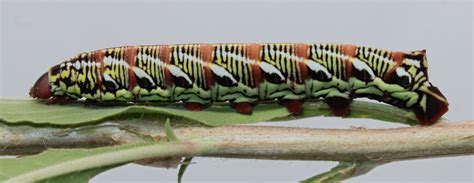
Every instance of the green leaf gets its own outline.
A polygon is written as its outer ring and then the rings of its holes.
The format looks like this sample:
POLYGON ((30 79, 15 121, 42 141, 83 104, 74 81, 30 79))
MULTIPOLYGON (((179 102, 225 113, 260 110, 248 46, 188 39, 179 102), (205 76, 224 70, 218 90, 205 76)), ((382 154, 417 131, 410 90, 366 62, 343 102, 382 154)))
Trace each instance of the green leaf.
POLYGON ((170 141, 175 142, 180 140, 176 137, 176 136, 171 126, 169 118, 168 118, 165 123, 164 128, 164 130, 166 134, 166 136, 169 140, 170 141))
POLYGON ((113 166, 108 166, 96 168, 80 171, 70 173, 50 178, 45 179, 37 182, 41 183, 65 183, 63 182, 72 183, 85 183, 89 182, 92 178, 101 173, 116 167, 120 166, 122 165, 111 165, 113 166))
POLYGON ((385 163, 386 162, 376 162, 367 161, 363 162, 340 162, 337 166, 326 172, 317 175, 302 181, 300 182, 303 183, 331 183, 340 182, 344 180, 358 176, 367 173, 376 167, 381 165, 385 163))
MULTIPOLYGON (((195 123, 211 126, 220 126, 224 125, 253 123, 267 121, 273 121, 293 119, 316 116, 332 116, 328 106, 319 100, 309 101, 305 102, 303 115, 294 116, 288 113, 286 109, 278 104, 274 103, 270 104, 258 104, 251 115, 240 114, 234 111, 229 105, 215 104, 199 112, 187 111, 180 105, 157 106, 135 105, 123 105, 107 106, 85 105, 82 103, 76 103, 65 105, 46 105, 44 101, 34 100, 22 100, 0 99, 0 120, 8 124, 59 125, 75 126, 106 121, 133 119, 145 119, 149 121, 163 121, 169 118, 174 121, 182 123, 195 123)), ((354 101, 351 106, 352 111, 350 117, 379 119, 379 120, 411 124, 416 124, 416 120, 411 112, 391 106, 378 103, 374 103, 358 101, 354 101)))
POLYGON ((194 157, 186 157, 182 162, 178 172, 178 177, 177 182, 180 183, 182 182, 182 178, 188 166, 190 165, 193 158, 194 157))
POLYGON ((65 125, 78 125, 88 123, 100 122, 110 120, 145 118, 149 120, 163 121, 167 118, 176 119, 181 122, 199 123, 211 126, 218 126, 231 124, 252 123, 271 120, 272 119, 282 117, 289 115, 285 108, 272 104, 263 104, 256 108, 254 115, 251 116, 237 113, 230 107, 226 105, 214 105, 200 112, 187 111, 183 107, 174 105, 165 107, 137 105, 105 106, 84 105, 83 103, 76 103, 65 105, 46 105, 43 101, 29 100, 20 100, 0 99, 0 120, 10 124, 27 123, 42 124, 65 125), (221 120, 223 119, 233 119, 231 120, 221 120))
POLYGON ((205 144, 194 143, 192 146, 188 143, 147 143, 145 144, 140 144, 116 146, 91 149, 75 149, 71 150, 59 149, 50 149, 43 153, 36 155, 12 159, 0 159, 0 182, 33 182, 37 181, 56 182, 67 182, 71 175, 76 177, 79 180, 85 180, 101 172, 119 165, 133 161, 150 158, 163 158, 173 156, 177 154, 189 154, 202 152, 210 148, 205 144))

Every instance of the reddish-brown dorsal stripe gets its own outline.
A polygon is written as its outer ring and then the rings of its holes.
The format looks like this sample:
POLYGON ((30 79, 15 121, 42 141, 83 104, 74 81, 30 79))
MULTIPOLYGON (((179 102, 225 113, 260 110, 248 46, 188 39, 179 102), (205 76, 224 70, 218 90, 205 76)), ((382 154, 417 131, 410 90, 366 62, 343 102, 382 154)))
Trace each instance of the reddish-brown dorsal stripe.
POLYGON ((300 75, 302 83, 308 78, 308 71, 306 66, 305 61, 308 57, 309 45, 301 43, 299 43, 295 45, 295 49, 294 50, 297 57, 302 58, 302 61, 298 62, 298 65, 300 69, 300 75))
POLYGON ((356 51, 357 53, 358 46, 352 45, 342 45, 342 52, 346 57, 344 61, 345 75, 345 76, 344 80, 348 80, 352 75, 352 58, 353 60, 356 55, 356 51))
POLYGON ((135 75, 133 69, 135 65, 135 59, 137 54, 137 50, 139 50, 135 47, 126 47, 125 50, 125 54, 124 56, 126 61, 128 65, 128 87, 129 91, 133 91, 133 89, 136 85, 137 83, 135 75))
POLYGON ((209 44, 201 44, 200 47, 200 54, 201 60, 208 64, 202 66, 204 77, 206 80, 206 89, 210 89, 213 85, 213 75, 210 67, 213 61, 212 54, 213 50, 213 46, 209 44))
POLYGON ((169 70, 166 66, 169 64, 170 64, 170 56, 171 50, 169 46, 167 45, 161 45, 160 48, 160 58, 161 62, 162 62, 166 65, 164 68, 163 73, 164 71, 164 76, 165 86, 168 87, 172 86, 173 84, 173 80, 171 74, 169 70))
POLYGON ((252 73, 254 78, 255 86, 257 86, 261 83, 262 79, 262 74, 260 68, 260 63, 259 63, 261 59, 261 52, 262 46, 259 44, 247 44, 246 46, 245 44, 246 55, 247 59, 254 61, 254 62, 252 65, 252 73))
POLYGON ((391 56, 394 62, 394 64, 392 68, 386 73, 383 79, 385 80, 383 81, 387 81, 388 79, 393 73, 401 64, 404 58, 404 54, 405 53, 397 51, 399 52, 391 52, 391 56))
POLYGON ((101 88, 102 82, 102 77, 105 69, 105 65, 103 61, 105 55, 103 51, 104 50, 98 50, 93 53, 93 58, 94 62, 98 62, 100 65, 100 67, 97 79, 97 85, 100 86, 100 87, 102 91, 102 86, 101 88))

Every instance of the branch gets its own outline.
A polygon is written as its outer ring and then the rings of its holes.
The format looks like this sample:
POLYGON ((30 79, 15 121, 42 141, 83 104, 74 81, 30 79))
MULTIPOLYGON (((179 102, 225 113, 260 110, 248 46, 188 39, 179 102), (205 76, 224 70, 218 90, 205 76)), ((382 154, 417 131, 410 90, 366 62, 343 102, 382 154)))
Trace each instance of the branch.
MULTIPOLYGON (((325 160, 351 162, 356 161, 388 161, 445 156, 470 155, 474 154, 474 120, 460 123, 444 123, 427 127, 406 127, 391 129, 313 129, 288 127, 248 126, 242 125, 217 127, 213 128, 181 125, 173 127, 175 135, 183 142, 194 144, 210 144, 212 148, 206 151, 197 153, 189 152, 193 155, 209 157, 250 158, 269 159, 314 160, 325 160)), ((13 155, 37 153, 49 147, 60 148, 80 147, 85 148, 131 143, 138 143, 155 139, 166 139, 166 135, 162 124, 136 121, 132 123, 127 122, 85 127, 70 129, 47 127, 15 126, 0 125, 0 155, 13 155)))

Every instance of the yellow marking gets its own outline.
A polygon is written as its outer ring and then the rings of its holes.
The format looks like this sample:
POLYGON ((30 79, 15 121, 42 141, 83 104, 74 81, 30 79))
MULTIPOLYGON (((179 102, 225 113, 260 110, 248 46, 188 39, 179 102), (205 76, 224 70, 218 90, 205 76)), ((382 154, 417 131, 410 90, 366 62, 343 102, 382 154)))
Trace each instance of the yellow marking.
POLYGON ((249 78, 251 78, 253 74, 249 74, 252 72, 250 71, 251 67, 250 64, 248 64, 242 61, 243 67, 244 71, 243 69, 244 78, 240 78, 240 82, 243 83, 247 84, 247 85, 251 84, 248 82, 252 79, 249 78), (241 82, 244 81, 246 82, 241 82))
POLYGON ((285 62, 283 58, 284 58, 283 54, 284 50, 282 49, 278 49, 279 45, 274 45, 275 48, 276 46, 277 51, 278 52, 273 55, 275 55, 275 59, 272 60, 276 63, 275 64, 274 66, 276 66, 278 70, 282 70, 284 73, 285 68, 284 67, 286 63, 283 62, 285 62), (281 69, 282 68, 284 69, 281 69))
MULTIPOLYGON (((335 74, 334 75, 338 77, 339 79, 337 71, 337 62, 335 60, 334 56, 330 55, 328 55, 328 63, 330 63, 330 66, 328 67, 331 72, 335 74)), ((330 53, 332 53, 331 51, 330 53)))
POLYGON ((189 61, 187 57, 189 52, 187 48, 189 47, 187 46, 185 46, 183 52, 181 52, 183 56, 184 57, 179 58, 181 59, 180 61, 183 65, 183 66, 185 73, 189 74, 191 71, 191 67, 189 65, 189 61))
POLYGON ((186 53, 189 56, 184 60, 186 60, 189 74, 194 77, 196 76, 193 73, 193 69, 196 68, 192 66, 195 64, 194 61, 193 61, 188 57, 192 57, 197 56, 194 53, 194 48, 190 46, 188 46, 188 49, 186 53))
POLYGON ((323 54, 322 45, 315 45, 315 53, 316 59, 321 60, 323 60, 323 54))
POLYGON ((180 54, 178 53, 182 53, 180 49, 177 49, 176 52, 177 57, 175 57, 175 65, 182 69, 184 71, 186 69, 184 64, 183 61, 184 54, 180 54))
POLYGON ((126 96, 128 94, 128 90, 122 89, 121 89, 117 91, 116 94, 117 97, 124 96, 126 96))
POLYGON ((51 83, 56 81, 57 79, 57 75, 52 75, 51 70, 48 71, 49 82, 51 83))
MULTIPOLYGON (((226 51, 226 57, 222 57, 225 59, 225 63, 227 64, 227 68, 228 68, 230 72, 233 72, 232 62, 230 62, 230 54, 232 54, 228 51, 226 51)), ((228 44, 226 47, 229 48, 228 44)))
MULTIPOLYGON (((156 68, 158 64, 157 64, 152 60, 151 59, 150 64, 151 72, 150 70, 151 77, 156 78, 157 78, 157 68, 156 68)), ((154 55, 153 56, 154 58, 158 58, 154 55)))
POLYGON ((94 98, 91 94, 87 93, 88 94, 82 94, 82 96, 88 99, 93 99, 94 98))
MULTIPOLYGON (((242 64, 242 71, 238 74, 242 75, 239 77, 239 82, 242 83, 247 83, 249 77, 250 77, 247 70, 248 69, 248 65, 241 59, 237 61, 242 64), (246 82, 243 82, 244 81, 246 82)), ((240 45, 236 45, 238 49, 236 50, 238 50, 238 54, 236 55, 242 56, 242 54, 245 54, 242 46, 240 45)))
POLYGON ((180 51, 181 55, 177 61, 178 62, 185 73, 188 73, 187 59, 184 58, 185 53, 181 52, 180 51))
POLYGON ((344 61, 339 57, 335 58, 337 59, 337 64, 338 76, 342 79, 343 76, 345 72, 342 70, 344 66, 344 61))
POLYGON ((418 81, 417 82, 421 80, 421 76, 422 77, 425 75, 421 72, 419 73, 415 76, 415 77, 414 81, 418 81))
POLYGON ((262 48, 262 52, 265 48, 266 50, 264 56, 264 60, 267 61, 271 60, 270 55, 269 57, 271 49, 269 49, 269 45, 267 45, 263 50, 262 48))
MULTIPOLYGON (((190 60, 191 63, 190 63, 192 71, 192 76, 194 76, 195 80, 200 80, 198 79, 202 78, 199 74, 201 73, 199 72, 198 74, 198 67, 200 67, 200 66, 197 62, 193 61, 190 60)), ((198 58, 200 58, 199 55, 198 58)))
POLYGON ((110 76, 115 79, 116 78, 115 75, 115 64, 111 64, 109 67, 110 72, 110 76))
POLYGON ((143 66, 143 63, 142 62, 145 57, 144 52, 142 49, 141 56, 142 57, 139 57, 137 66, 140 68, 144 67, 143 66))
POLYGON ((114 100, 116 98, 115 95, 109 92, 105 92, 102 96, 102 100, 114 100))
POLYGON ((128 71, 125 64, 124 64, 120 66, 121 70, 121 79, 122 79, 121 83, 124 84, 128 82, 128 76, 127 78, 128 72, 128 71))
POLYGON ((95 63, 90 66, 92 67, 90 72, 92 73, 92 78, 95 80, 93 81, 98 81, 99 79, 97 77, 96 72, 97 72, 95 63))
POLYGON ((286 69, 287 77, 290 77, 293 69, 292 65, 293 66, 291 62, 291 59, 286 59, 283 61, 287 63, 283 63, 286 64, 286 69))
POLYGON ((128 83, 130 77, 133 77, 133 75, 131 76, 129 75, 128 68, 131 67, 127 65, 125 66, 124 67, 124 74, 125 78, 124 82, 126 87, 127 87, 127 91, 128 89, 129 85, 129 81, 128 83))
POLYGON ((91 85, 91 87, 92 89, 95 84, 95 82, 94 77, 93 79, 91 72, 93 72, 89 70, 89 72, 87 72, 87 77, 91 85))
POLYGON ((117 48, 114 48, 113 52, 114 50, 116 56, 117 58, 117 54, 121 51, 121 48, 120 47, 115 47, 117 48))
POLYGON ((116 80, 116 81, 120 79, 120 75, 119 66, 118 64, 113 64, 114 66, 113 72, 114 76, 114 80, 116 80))
POLYGON ((221 47, 219 46, 215 46, 215 50, 214 48, 213 52, 216 56, 214 59, 214 63, 218 64, 218 65, 222 66, 222 62, 220 56, 221 58, 221 47))
MULTIPOLYGON (((151 70, 151 58, 148 58, 146 61, 147 65, 146 63, 146 69, 145 70, 147 74, 149 74, 151 70)), ((147 56, 151 57, 153 55, 152 50, 149 50, 150 55, 147 56)))
POLYGON ((74 86, 70 86, 72 87, 67 87, 67 91, 66 89, 67 93, 71 93, 71 94, 75 92, 75 90, 74 86))
POLYGON ((114 63, 114 69, 113 71, 114 75, 113 79, 119 83, 121 82, 121 78, 120 65, 116 63, 114 63))
POLYGON ((284 59, 284 58, 283 53, 284 55, 284 50, 277 50, 281 52, 278 54, 276 54, 275 65, 279 71, 286 72, 287 68, 288 70, 287 64, 284 59), (282 56, 283 56, 283 57, 279 57, 282 56))
POLYGON ((377 74, 380 75, 382 68, 383 63, 384 65, 384 61, 381 60, 383 59, 378 58, 378 59, 377 74))
POLYGON ((119 64, 113 64, 113 68, 112 73, 113 73, 113 77, 112 77, 115 81, 120 82, 120 68, 119 64))
POLYGON ((147 95, 150 93, 145 89, 141 89, 137 92, 139 92, 138 95, 147 95))
POLYGON ((422 62, 422 66, 426 67, 427 69, 428 67, 428 63, 426 58, 426 54, 425 56, 424 54, 422 62))
POLYGON ((292 66, 292 71, 293 79, 296 81, 300 80, 299 79, 299 75, 301 75, 301 74, 297 74, 297 70, 298 72, 299 73, 299 71, 297 59, 290 59, 289 61, 291 62, 292 66))
POLYGON ((426 112, 426 95, 423 95, 423 96, 420 102, 420 106, 422 107, 422 110, 426 112))
POLYGON ((157 68, 158 64, 153 61, 154 60, 156 60, 158 62, 160 61, 158 52, 160 51, 156 49, 156 46, 152 48, 152 60, 150 63, 151 63, 151 74, 153 78, 157 78, 158 77, 157 72, 158 72, 157 68))
MULTIPOLYGON (((199 72, 200 71, 197 71, 202 69, 201 64, 197 63, 199 62, 192 61, 193 73, 194 77, 196 81, 199 81, 204 78, 200 77, 199 72)), ((192 53, 191 55, 197 58, 202 61, 201 58, 202 58, 200 52, 199 53, 200 47, 196 45, 195 44, 192 48, 192 53)))
POLYGON ((331 60, 332 60, 332 58, 328 53, 330 52, 326 50, 326 53, 323 54, 325 58, 324 60, 326 63, 326 69, 327 67, 330 72, 332 72, 330 71, 334 72, 332 69, 332 64, 333 64, 331 60))
POLYGON ((275 52, 275 50, 279 50, 277 49, 277 45, 275 44, 270 44, 269 47, 270 58, 273 58, 271 59, 272 61, 276 60, 277 56, 275 52))
POLYGON ((65 83, 61 81, 59 83, 59 88, 60 86, 61 90, 66 91, 67 87, 65 83))
POLYGON ((77 80, 78 72, 74 70, 71 70, 71 81, 76 82, 77 80))
POLYGON ((81 88, 76 84, 77 85, 73 85, 75 86, 75 90, 76 94, 81 94, 81 88))
POLYGON ((407 71, 409 72, 411 76, 415 76, 417 71, 416 67, 409 67, 411 68, 407 71))
POLYGON ((437 94, 432 92, 432 91, 428 89, 426 85, 421 85, 423 86, 420 86, 419 90, 432 96, 433 97, 434 97, 440 101, 443 101, 444 103, 448 103, 447 100, 437 94))
POLYGON ((244 78, 242 74, 244 68, 243 67, 243 62, 241 62, 236 59, 235 62, 239 62, 237 63, 238 65, 238 75, 241 81, 243 78, 244 78))
POLYGON ((237 75, 238 73, 238 65, 237 67, 238 63, 236 63, 236 60, 229 58, 228 62, 231 62, 232 64, 232 68, 231 66, 232 72, 233 75, 237 75))
POLYGON ((70 73, 70 68, 66 68, 65 70, 61 70, 61 78, 68 78, 70 73))
MULTIPOLYGON (((163 73, 164 72, 162 66, 160 64, 156 64, 156 74, 157 74, 156 76, 157 80, 161 86, 164 82, 163 81, 164 78, 163 73)), ((161 62, 160 59, 159 62, 161 62)), ((159 56, 158 57, 159 59, 159 56)))
POLYGON ((81 83, 85 83, 87 71, 86 70, 87 67, 85 66, 82 67, 82 72, 79 77, 79 81, 81 81, 81 83))

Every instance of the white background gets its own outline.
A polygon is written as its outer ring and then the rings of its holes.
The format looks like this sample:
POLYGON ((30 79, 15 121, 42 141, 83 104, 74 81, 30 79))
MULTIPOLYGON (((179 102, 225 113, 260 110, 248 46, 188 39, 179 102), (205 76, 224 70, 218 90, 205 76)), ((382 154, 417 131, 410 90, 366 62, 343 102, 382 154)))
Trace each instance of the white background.
MULTIPOLYGON (((427 49, 430 79, 445 95, 450 103, 450 111, 445 115, 448 119, 458 121, 473 119, 473 66, 472 45, 473 5, 472 1, 339 1, 324 0, 316 1, 161 1, 35 1, 1 1, 1 27, 0 96, 14 97, 26 97, 29 89, 39 76, 51 66, 77 53, 108 47, 127 45, 184 43, 273 42, 347 43, 377 47, 393 50, 414 50, 427 49)), ((202 158, 195 158, 183 178, 187 182, 261 182, 293 182, 307 178, 333 167, 336 163, 330 162, 245 160, 202 158)), ((382 166, 365 175, 352 179, 348 182, 470 182, 474 179, 474 158, 470 156, 396 162, 382 166)), ((159 169, 135 165, 128 165, 99 175, 92 182, 154 182, 158 181, 176 182, 177 169, 159 169)), ((380 127, 397 127, 398 125, 369 120, 354 120, 334 118, 313 118, 276 124, 290 126, 347 128, 351 125, 373 128, 380 127)))

